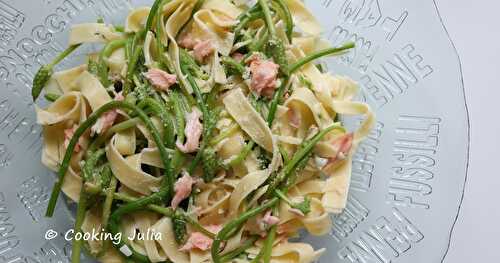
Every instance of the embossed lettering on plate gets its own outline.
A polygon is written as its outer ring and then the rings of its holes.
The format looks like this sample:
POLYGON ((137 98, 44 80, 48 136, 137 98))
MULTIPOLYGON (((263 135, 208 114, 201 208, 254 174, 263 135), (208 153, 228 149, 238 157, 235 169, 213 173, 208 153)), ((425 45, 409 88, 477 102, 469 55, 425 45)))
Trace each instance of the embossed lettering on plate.
POLYGON ((25 14, 6 3, 5 0, 0 0, 0 46, 2 45, 6 46, 13 40, 18 33, 22 26, 26 18, 25 14))
POLYGON ((41 127, 38 125, 33 117, 23 117, 19 111, 15 108, 13 104, 9 99, 5 98, 6 99, 0 99, 0 134, 6 134, 8 139, 15 144, 22 145, 27 151, 38 157, 42 147, 41 140, 41 127))
POLYGON ((12 220, 6 204, 5 195, 0 191, 0 262, 4 262, 8 263, 15 262, 21 259, 22 257, 18 252, 18 247, 21 241, 15 233, 16 226, 12 222, 12 220))
POLYGON ((353 157, 352 170, 350 190, 366 192, 370 189, 374 170, 375 168, 375 160, 376 156, 379 151, 379 147, 380 139, 382 135, 384 124, 380 122, 377 122, 367 138, 362 142, 359 145, 353 157))
POLYGON ((390 215, 386 216, 382 216, 376 219, 374 224, 367 229, 361 232, 358 237, 339 250, 337 254, 339 258, 345 262, 359 263, 360 262, 366 262, 389 263, 409 250, 416 244, 422 241, 425 237, 422 233, 401 211, 396 208, 392 208, 390 215))
POLYGON ((46 187, 40 183, 38 177, 34 176, 24 181, 21 185, 21 187, 17 194, 18 199, 23 205, 26 210, 27 210, 33 221, 37 222, 43 217, 50 195, 50 190, 46 187))
POLYGON ((386 198, 387 202, 395 205, 419 208, 429 209, 430 205, 428 196, 432 193, 432 188, 431 184, 434 177, 434 171, 436 164, 436 156, 439 140, 439 135, 441 120, 440 118, 421 116, 401 115, 398 120, 398 127, 396 130, 396 140, 394 143, 393 153, 394 163, 392 170, 392 175, 389 182, 389 189, 386 198))
POLYGON ((8 148, 5 144, 0 144, 0 169, 4 168, 10 165, 10 163, 14 157, 14 153, 10 150, 8 148))
MULTIPOLYGON (((88 8, 99 16, 109 16, 129 6, 128 1, 124 0, 88 1, 83 0, 64 0, 54 11, 42 19, 43 23, 35 26, 30 30, 30 35, 19 40, 12 45, 1 54, 0 59, 0 83, 8 88, 12 93, 17 95, 28 106, 32 106, 31 96, 29 96, 34 75, 40 66, 48 62, 62 50, 64 49, 62 45, 54 41, 56 35, 64 31, 75 17, 80 14, 84 9, 88 8), (24 89, 20 89, 21 85, 24 89)), ((2 8, 1 4, 5 0, 0 0, 0 8, 2 8)))
POLYGON ((410 87, 414 87, 421 81, 431 75, 435 71, 432 67, 424 62, 423 56, 418 53, 414 45, 408 44, 398 51, 393 53, 393 57, 374 67, 361 77, 361 85, 369 102, 380 108, 390 102, 398 95, 405 93, 410 87))
POLYGON ((350 195, 347 202, 346 207, 342 213, 338 215, 332 216, 332 220, 334 223, 330 235, 338 242, 346 238, 357 228, 359 224, 367 218, 370 212, 368 208, 352 195, 350 195))

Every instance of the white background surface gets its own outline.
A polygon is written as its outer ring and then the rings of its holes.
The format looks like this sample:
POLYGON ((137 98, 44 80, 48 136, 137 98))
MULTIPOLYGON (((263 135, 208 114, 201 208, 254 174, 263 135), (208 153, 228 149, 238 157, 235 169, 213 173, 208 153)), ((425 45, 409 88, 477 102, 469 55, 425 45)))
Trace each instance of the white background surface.
POLYGON ((470 113, 471 131, 470 164, 464 199, 457 224, 453 233, 449 252, 444 263, 481 262, 500 262, 498 254, 500 250, 498 238, 500 234, 500 174, 498 170, 500 163, 500 99, 500 13, 500 0, 435 0, 447 29, 457 49, 462 62, 465 90, 470 113))

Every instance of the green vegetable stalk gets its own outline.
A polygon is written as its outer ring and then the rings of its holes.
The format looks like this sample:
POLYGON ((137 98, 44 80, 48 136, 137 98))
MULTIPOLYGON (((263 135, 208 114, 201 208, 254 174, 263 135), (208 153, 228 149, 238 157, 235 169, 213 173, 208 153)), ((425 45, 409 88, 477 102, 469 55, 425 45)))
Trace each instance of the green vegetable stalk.
POLYGON ((259 0, 258 2, 263 12, 267 28, 270 35, 270 38, 266 44, 265 48, 265 52, 267 56, 272 57, 275 62, 280 66, 280 71, 283 75, 288 76, 289 72, 288 71, 288 63, 286 57, 285 51, 285 47, 283 42, 277 35, 276 26, 275 28, 274 22, 272 18, 270 9, 268 5, 267 0, 259 0))
POLYGON ((310 203, 310 199, 309 197, 305 197, 303 201, 298 203, 295 203, 290 200, 283 192, 278 189, 275 190, 275 191, 277 195, 291 207, 291 208, 299 210, 302 214, 307 215, 311 210, 310 203))
MULTIPOLYGON (((79 139, 83 134, 89 128, 107 111, 118 108, 125 110, 130 110, 137 113, 138 116, 146 126, 153 136, 153 138, 158 147, 162 161, 163 161, 166 168, 170 167, 170 159, 167 151, 162 142, 160 134, 148 116, 141 110, 135 106, 125 102, 117 101, 113 101, 104 105, 89 116, 87 120, 82 123, 75 132, 69 143, 58 173, 58 180, 55 184, 51 195, 46 213, 46 217, 52 217, 55 210, 56 203, 61 190, 65 175, 66 175, 74 149, 79 139)), ((172 197, 173 191, 174 177, 170 174, 168 174, 169 169, 166 169, 167 173, 164 180, 168 186, 167 189, 162 197, 168 200, 172 197)))
POLYGON ((193 90, 196 98, 196 102, 202 113, 203 121, 203 138, 200 146, 196 155, 194 159, 191 163, 188 169, 188 173, 192 174, 192 173, 202 158, 202 156, 205 152, 205 148, 207 147, 209 138, 213 129, 213 127, 216 122, 215 118, 217 118, 216 114, 212 114, 209 110, 205 101, 203 97, 200 89, 193 76, 195 72, 192 66, 192 61, 194 61, 190 55, 185 51, 180 51, 180 59, 181 69, 182 73, 186 75, 187 79, 193 90))
POLYGON ((185 243, 187 235, 187 223, 184 218, 182 214, 177 210, 172 219, 173 228, 174 232, 174 236, 177 243, 180 245, 185 243))
POLYGON ((98 161, 103 157, 104 157, 105 153, 104 149, 100 149, 96 151, 91 153, 86 154, 89 156, 85 161, 84 166, 83 164, 82 171, 83 177, 86 181, 93 182, 95 181, 95 178, 98 171, 96 169, 98 161))
POLYGON ((170 73, 174 73, 175 69, 173 63, 168 54, 165 54, 165 48, 162 42, 163 37, 164 39, 165 33, 163 30, 163 23, 161 13, 165 4, 171 0, 164 0, 160 5, 158 9, 156 21, 156 43, 158 58, 159 56, 158 61, 160 65, 160 67, 165 68, 167 68, 170 73))
POLYGON ((273 0, 272 3, 273 8, 277 11, 279 15, 284 22, 285 26, 285 31, 288 39, 291 44, 292 42, 292 38, 294 26, 292 16, 287 4, 286 4, 284 0, 273 0))
MULTIPOLYGON (((347 50, 355 47, 355 45, 352 41, 339 47, 331 48, 319 51, 309 55, 301 59, 295 63, 291 65, 288 69, 288 74, 293 74, 306 64, 315 60, 322 57, 332 55, 337 55, 347 50)), ((269 126, 271 126, 275 118, 276 111, 279 104, 284 95, 287 85, 288 85, 287 81, 283 81, 277 92, 276 91, 274 95, 271 104, 267 121, 269 126)))
POLYGON ((139 102, 138 107, 142 109, 148 109, 152 111, 154 115, 158 116, 162 122, 163 127, 165 131, 165 136, 164 140, 167 147, 172 148, 174 147, 175 141, 173 122, 169 113, 164 103, 158 99, 154 99, 148 97, 139 102))
POLYGON ((264 245, 262 252, 262 256, 263 260, 264 263, 270 263, 271 259, 273 245, 275 237, 276 237, 277 227, 276 225, 273 225, 270 230, 266 239, 264 245))
MULTIPOLYGON (((184 132, 186 123, 184 114, 187 110, 187 106, 183 102, 182 95, 176 90, 172 90, 170 97, 172 104, 175 117, 175 125, 177 137, 177 141, 183 142, 185 139, 185 134, 184 132)), ((181 166, 185 159, 185 154, 176 148, 172 161, 172 165, 176 175, 180 172, 181 166)))
POLYGON ((297 168, 297 167, 306 156, 310 155, 314 148, 316 144, 320 141, 330 132, 335 129, 344 130, 344 128, 338 123, 336 123, 331 126, 322 130, 311 139, 305 142, 301 145, 299 149, 294 155, 290 161, 284 166, 281 172, 277 175, 272 177, 268 188, 267 195, 272 197, 275 193, 275 191, 281 183, 286 181, 290 176, 297 168))
POLYGON ((51 63, 43 66, 39 69, 35 76, 33 80, 32 95, 33 101, 36 101, 40 94, 43 89, 46 85, 53 73, 53 68, 61 61, 69 55, 78 48, 82 44, 78 44, 69 47, 55 58, 51 63))
POLYGON ((182 49, 181 49, 179 53, 180 59, 185 72, 189 72, 193 77, 204 80, 208 80, 209 79, 209 75, 202 70, 201 68, 194 59, 186 50, 182 49))
POLYGON ((291 65, 289 69, 290 73, 294 73, 295 72, 308 63, 325 56, 337 55, 341 54, 346 51, 355 47, 355 43, 353 42, 349 42, 339 47, 330 48, 318 51, 307 56, 303 58, 291 65))
POLYGON ((227 70, 229 74, 234 75, 243 75, 245 72, 245 67, 241 64, 243 63, 238 62, 234 59, 230 57, 226 56, 224 56, 221 58, 221 62, 225 65, 227 70))
MULTIPOLYGON (((195 230, 211 238, 215 238, 215 234, 211 232, 206 229, 198 222, 185 213, 179 210, 175 211, 171 208, 168 208, 160 205, 150 204, 145 207, 145 208, 153 212, 163 215, 167 217, 172 218, 177 214, 177 216, 182 216, 182 219, 192 226, 195 230)), ((119 201, 129 203, 138 200, 137 198, 122 193, 114 192, 113 195, 113 199, 119 201)), ((85 186, 86 191, 90 194, 97 195, 106 196, 106 191, 102 191, 99 187, 87 184, 85 186)))
POLYGON ((254 245, 254 244, 258 239, 258 237, 257 236, 253 236, 249 238, 242 244, 237 248, 235 250, 228 252, 221 256, 220 261, 223 262, 232 262, 230 261, 237 257, 244 252, 249 248, 254 245))
MULTIPOLYGON (((82 187, 80 192, 79 203, 78 201, 77 211, 74 229, 75 233, 75 235, 78 233, 82 233, 82 231, 81 227, 82 227, 86 212, 87 206, 87 198, 88 198, 84 187, 82 187)), ((72 247, 71 262, 74 263, 79 263, 80 261, 81 253, 81 249, 83 244, 83 240, 81 239, 74 239, 72 242, 72 247)))
POLYGON ((149 14, 146 21, 145 28, 145 30, 144 37, 146 33, 152 29, 154 21, 158 14, 161 10, 160 7, 162 7, 166 1, 164 0, 155 0, 155 1, 151 7, 149 14))
POLYGON ((222 242, 226 241, 230 236, 236 232, 246 221, 255 216, 274 206, 279 202, 278 198, 274 197, 262 205, 258 207, 254 208, 243 213, 242 215, 226 224, 221 231, 219 231, 214 240, 211 248, 211 252, 212 258, 214 263, 222 263, 221 255, 219 255, 222 242))
POLYGON ((214 178, 218 169, 221 165, 220 161, 217 156, 216 151, 212 148, 207 146, 201 156, 202 160, 203 175, 203 179, 206 183, 211 182, 214 178))
POLYGON ((109 69, 106 60, 110 56, 111 56, 114 51, 125 46, 127 41, 126 39, 118 39, 107 43, 103 50, 100 52, 99 57, 99 61, 97 65, 97 74, 99 79, 104 87, 108 87, 111 84, 109 80, 109 69))
POLYGON ((46 93, 44 96, 46 100, 50 102, 54 102, 58 99, 59 99, 61 95, 53 93, 46 93))
MULTIPOLYGON (((102 211, 102 219, 101 223, 103 226, 107 226, 111 212, 112 206, 114 199, 114 194, 116 190, 118 182, 119 181, 115 178, 117 177, 112 176, 109 185, 105 191, 105 198, 102 211)), ((102 253, 106 253, 105 252, 110 245, 110 241, 104 241, 102 249, 102 253)))

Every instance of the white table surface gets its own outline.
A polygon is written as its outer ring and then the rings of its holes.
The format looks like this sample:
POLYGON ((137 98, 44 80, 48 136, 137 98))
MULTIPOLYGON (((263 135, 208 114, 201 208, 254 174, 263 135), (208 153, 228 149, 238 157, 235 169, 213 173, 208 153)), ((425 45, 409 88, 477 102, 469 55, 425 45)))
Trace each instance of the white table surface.
POLYGON ((435 0, 439 9, 445 25, 458 51, 462 63, 465 88, 471 123, 471 136, 470 163, 463 204, 452 236, 452 240, 448 254, 444 261, 448 263, 477 262, 500 262, 498 255, 500 248, 498 238, 500 234, 500 174, 497 168, 499 164, 500 150, 500 118, 499 114, 500 80, 500 18, 500 1, 494 0, 435 0))

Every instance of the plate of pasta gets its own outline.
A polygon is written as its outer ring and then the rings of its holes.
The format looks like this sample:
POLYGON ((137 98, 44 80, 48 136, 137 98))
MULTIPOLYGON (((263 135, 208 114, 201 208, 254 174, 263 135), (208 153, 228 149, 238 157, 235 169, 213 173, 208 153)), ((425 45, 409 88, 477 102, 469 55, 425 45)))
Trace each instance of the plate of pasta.
POLYGON ((0 67, 6 82, 0 109, 3 122, 0 146, 1 165, 0 214, 5 211, 0 231, 6 232, 0 255, 7 262, 128 262, 219 263, 230 262, 301 263, 324 262, 437 262, 444 257, 461 200, 468 156, 468 125, 458 61, 432 0, 418 6, 388 1, 214 0, 96 1, 50 1, 39 3, 44 25, 26 17, 38 7, 1 0, 0 12, 7 24, 1 44, 6 47, 0 67), (23 138, 18 138, 30 121, 24 118, 13 132, 4 134, 19 115, 9 114, 21 106, 35 122, 23 138), (425 30, 411 15, 424 19, 438 33, 435 39, 419 40, 425 30), (23 56, 34 60, 23 68, 15 60, 23 56), (34 22, 29 37, 21 37, 27 24, 34 22))

